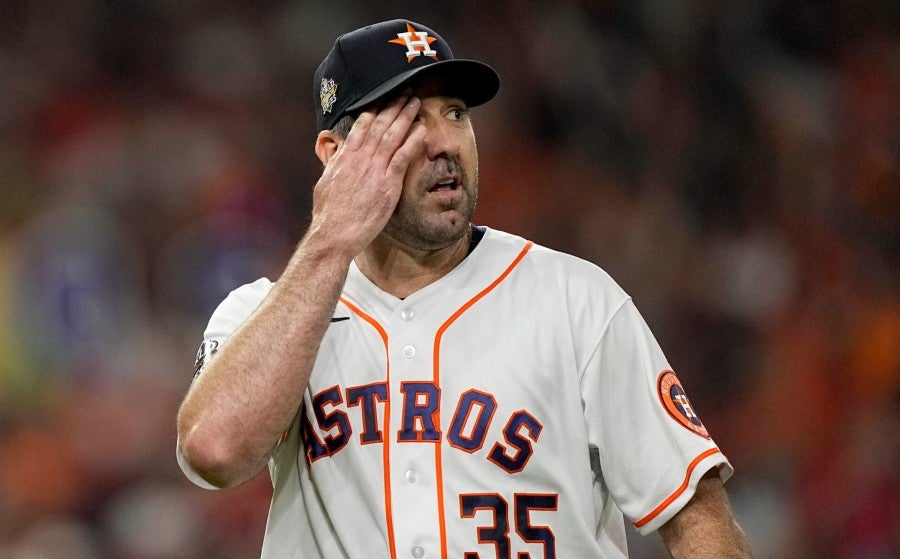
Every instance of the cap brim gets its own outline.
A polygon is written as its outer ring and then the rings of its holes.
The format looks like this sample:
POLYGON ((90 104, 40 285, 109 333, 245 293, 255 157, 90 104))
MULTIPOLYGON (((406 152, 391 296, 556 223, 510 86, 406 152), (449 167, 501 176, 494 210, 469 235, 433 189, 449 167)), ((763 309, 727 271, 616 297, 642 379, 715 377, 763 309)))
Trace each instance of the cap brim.
POLYGON ((448 78, 449 89, 448 94, 462 99, 470 107, 478 106, 492 99, 499 89, 499 76, 493 68, 486 64, 472 60, 458 59, 452 59, 418 67, 397 75, 386 81, 374 89, 362 98, 345 109, 346 114, 369 105, 390 94, 398 91, 404 85, 415 77, 430 76, 439 76, 448 78))

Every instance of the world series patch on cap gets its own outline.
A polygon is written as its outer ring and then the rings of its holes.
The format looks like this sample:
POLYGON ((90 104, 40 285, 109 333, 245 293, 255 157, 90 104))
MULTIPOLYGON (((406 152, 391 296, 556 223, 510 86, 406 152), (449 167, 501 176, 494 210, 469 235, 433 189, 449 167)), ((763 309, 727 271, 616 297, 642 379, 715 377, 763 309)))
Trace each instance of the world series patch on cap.
POLYGON ((397 92, 415 76, 439 76, 444 78, 448 94, 459 97, 469 106, 476 106, 493 99, 499 88, 499 76, 489 65, 473 60, 455 59, 447 42, 429 27, 407 20, 398 19, 370 25, 340 36, 315 73, 313 86, 318 131, 330 129, 344 116, 397 92))

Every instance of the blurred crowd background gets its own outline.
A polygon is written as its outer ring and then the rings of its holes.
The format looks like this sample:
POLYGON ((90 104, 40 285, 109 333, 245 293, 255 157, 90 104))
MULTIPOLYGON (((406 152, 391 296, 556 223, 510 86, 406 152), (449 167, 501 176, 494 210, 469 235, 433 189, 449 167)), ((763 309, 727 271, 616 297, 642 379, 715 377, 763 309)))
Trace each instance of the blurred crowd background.
MULTIPOLYGON (((208 493, 184 480, 174 460, 176 410, 193 374, 194 357, 210 312, 230 289, 264 275, 275 279, 308 222, 311 189, 321 169, 314 153, 312 73, 338 34, 378 20, 405 17, 433 26, 460 56, 492 63, 504 79, 498 98, 473 112, 481 159, 481 202, 475 220, 596 262, 635 298, 709 429, 738 470, 727 489, 757 558, 877 559, 900 556, 900 298, 898 264, 900 253, 900 42, 897 4, 889 0, 824 1, 644 0, 358 3, 323 1, 217 2, 206 0, 15 0, 0 2, 0 558, 247 559, 258 554, 271 490, 266 474, 235 490, 208 493)), ((633 558, 665 557, 657 536, 643 538, 629 532, 633 558)))

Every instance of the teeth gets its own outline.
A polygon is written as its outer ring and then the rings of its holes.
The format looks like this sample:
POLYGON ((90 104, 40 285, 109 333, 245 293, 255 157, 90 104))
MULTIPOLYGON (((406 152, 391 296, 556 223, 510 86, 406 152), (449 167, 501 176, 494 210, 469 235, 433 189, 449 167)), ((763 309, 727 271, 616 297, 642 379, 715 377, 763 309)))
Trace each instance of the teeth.
POLYGON ((455 189, 456 186, 454 181, 449 181, 447 182, 443 182, 435 184, 435 185, 431 190, 442 188, 455 189))
POLYGON ((427 190, 432 191, 439 189, 444 189, 455 190, 458 188, 458 184, 455 179, 450 179, 446 180, 433 184, 435 185, 427 190))

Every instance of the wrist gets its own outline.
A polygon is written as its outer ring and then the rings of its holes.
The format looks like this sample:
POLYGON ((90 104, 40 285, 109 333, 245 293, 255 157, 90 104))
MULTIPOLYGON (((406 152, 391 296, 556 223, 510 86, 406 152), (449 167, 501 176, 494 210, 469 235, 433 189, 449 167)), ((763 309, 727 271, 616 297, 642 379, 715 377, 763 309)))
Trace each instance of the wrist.
POLYGON ((352 229, 352 224, 343 223, 338 225, 328 222, 326 218, 321 216, 315 216, 298 246, 298 251, 306 252, 318 260, 332 262, 339 266, 348 266, 351 262, 365 247, 360 245, 359 239, 352 229))

